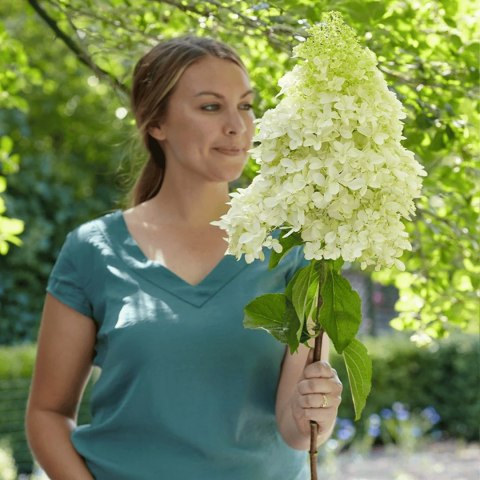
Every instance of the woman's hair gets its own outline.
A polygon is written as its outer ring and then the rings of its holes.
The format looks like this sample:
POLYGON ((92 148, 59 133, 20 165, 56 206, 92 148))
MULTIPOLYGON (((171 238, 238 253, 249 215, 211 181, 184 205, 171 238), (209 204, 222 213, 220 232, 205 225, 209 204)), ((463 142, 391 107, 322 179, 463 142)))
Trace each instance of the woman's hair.
POLYGON ((152 198, 158 193, 162 184, 166 168, 165 155, 158 141, 149 134, 149 129, 159 124, 166 114, 169 99, 177 83, 184 72, 191 64, 207 56, 211 56, 232 61, 245 70, 245 66, 239 56, 228 46, 216 40, 192 36, 184 36, 162 42, 151 49, 136 64, 133 75, 133 82, 131 98, 132 110, 135 116, 137 126, 149 155, 148 159, 142 169, 130 193, 130 203, 136 205, 152 198))

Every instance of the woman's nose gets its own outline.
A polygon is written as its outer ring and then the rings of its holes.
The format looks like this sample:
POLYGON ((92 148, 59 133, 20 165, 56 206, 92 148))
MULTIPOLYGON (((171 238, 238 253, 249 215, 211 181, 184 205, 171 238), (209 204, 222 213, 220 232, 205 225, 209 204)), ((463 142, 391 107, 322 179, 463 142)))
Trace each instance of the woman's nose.
POLYGON ((244 133, 247 129, 246 122, 242 116, 242 112, 235 111, 237 112, 231 112, 226 119, 225 124, 224 130, 227 135, 236 135, 244 133))

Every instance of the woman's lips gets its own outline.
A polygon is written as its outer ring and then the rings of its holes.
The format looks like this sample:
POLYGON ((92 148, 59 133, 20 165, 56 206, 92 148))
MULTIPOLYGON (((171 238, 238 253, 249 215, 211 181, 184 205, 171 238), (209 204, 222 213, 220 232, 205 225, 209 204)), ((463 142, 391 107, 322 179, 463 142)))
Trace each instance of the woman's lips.
POLYGON ((222 154, 230 156, 237 156, 245 153, 245 149, 241 148, 233 147, 216 147, 215 150, 222 154))

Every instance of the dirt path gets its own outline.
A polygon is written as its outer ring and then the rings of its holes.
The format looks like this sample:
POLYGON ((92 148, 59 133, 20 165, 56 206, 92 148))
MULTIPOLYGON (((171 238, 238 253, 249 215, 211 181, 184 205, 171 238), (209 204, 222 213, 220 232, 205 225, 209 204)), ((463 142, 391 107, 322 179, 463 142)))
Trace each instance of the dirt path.
POLYGON ((420 451, 409 454, 397 450, 385 449, 374 450, 367 458, 346 453, 341 455, 337 459, 322 466, 323 478, 330 480, 480 480, 480 444, 463 445, 449 442, 442 442, 425 448, 420 451))

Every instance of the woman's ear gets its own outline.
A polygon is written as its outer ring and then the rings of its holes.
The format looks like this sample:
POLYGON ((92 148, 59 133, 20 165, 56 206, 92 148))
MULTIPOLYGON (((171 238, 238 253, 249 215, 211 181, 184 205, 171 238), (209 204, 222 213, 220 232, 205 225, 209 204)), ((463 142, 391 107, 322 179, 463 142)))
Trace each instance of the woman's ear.
POLYGON ((165 140, 166 136, 164 130, 161 125, 156 125, 158 126, 150 127, 148 130, 149 135, 159 141, 165 140))

